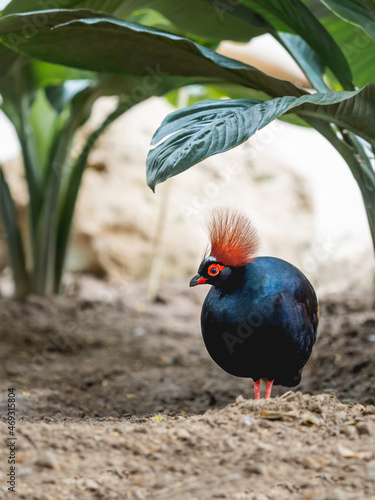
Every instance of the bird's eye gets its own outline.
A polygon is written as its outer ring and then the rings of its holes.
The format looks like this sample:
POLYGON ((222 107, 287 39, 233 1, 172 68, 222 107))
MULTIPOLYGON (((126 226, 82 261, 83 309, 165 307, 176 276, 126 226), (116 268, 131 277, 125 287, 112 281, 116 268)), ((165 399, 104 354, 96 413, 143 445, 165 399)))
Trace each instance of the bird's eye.
POLYGON ((209 266, 208 270, 208 274, 213 277, 218 275, 220 271, 225 267, 217 264, 213 264, 209 266))

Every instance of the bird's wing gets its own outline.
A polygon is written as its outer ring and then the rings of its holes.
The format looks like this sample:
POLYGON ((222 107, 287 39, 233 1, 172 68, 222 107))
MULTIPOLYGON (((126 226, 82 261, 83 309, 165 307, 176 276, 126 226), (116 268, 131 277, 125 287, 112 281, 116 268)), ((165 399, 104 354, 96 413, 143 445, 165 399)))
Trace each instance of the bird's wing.
POLYGON ((297 303, 303 310, 306 316, 310 322, 313 328, 314 336, 314 343, 316 339, 318 323, 319 319, 318 302, 317 297, 313 288, 309 281, 304 277, 305 279, 301 281, 298 287, 294 291, 294 297, 297 303))

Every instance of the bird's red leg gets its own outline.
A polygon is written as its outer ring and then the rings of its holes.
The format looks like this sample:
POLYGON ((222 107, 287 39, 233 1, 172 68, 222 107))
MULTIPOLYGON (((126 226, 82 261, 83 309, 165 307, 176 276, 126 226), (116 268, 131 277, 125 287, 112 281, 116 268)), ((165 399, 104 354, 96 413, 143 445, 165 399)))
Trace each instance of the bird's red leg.
POLYGON ((260 384, 261 380, 260 379, 256 381, 254 381, 255 400, 256 399, 260 399, 260 384))
POLYGON ((273 383, 275 381, 266 379, 266 388, 265 399, 267 399, 271 397, 271 394, 273 383))

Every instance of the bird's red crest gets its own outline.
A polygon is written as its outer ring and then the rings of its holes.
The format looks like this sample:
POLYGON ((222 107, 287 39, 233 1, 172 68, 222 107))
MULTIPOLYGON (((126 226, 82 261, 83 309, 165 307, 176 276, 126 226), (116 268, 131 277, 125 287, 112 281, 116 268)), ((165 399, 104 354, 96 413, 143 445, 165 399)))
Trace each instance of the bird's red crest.
POLYGON ((207 225, 209 232, 211 244, 211 248, 210 255, 223 264, 229 266, 237 267, 246 265, 252 260, 256 258, 256 253, 259 246, 259 239, 255 229, 251 221, 243 214, 237 211, 226 208, 218 208, 213 209, 207 225))

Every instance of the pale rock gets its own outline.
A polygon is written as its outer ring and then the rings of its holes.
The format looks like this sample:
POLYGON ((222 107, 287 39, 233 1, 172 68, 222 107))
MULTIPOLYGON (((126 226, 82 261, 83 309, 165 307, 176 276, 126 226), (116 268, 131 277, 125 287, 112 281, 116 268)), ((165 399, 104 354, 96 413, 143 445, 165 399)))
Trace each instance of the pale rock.
POLYGON ((86 482, 86 488, 93 491, 97 490, 99 487, 98 483, 91 479, 87 479, 86 482))
POLYGON ((57 468, 57 462, 55 457, 52 453, 47 451, 42 455, 35 461, 35 465, 46 468, 55 469, 57 468))

